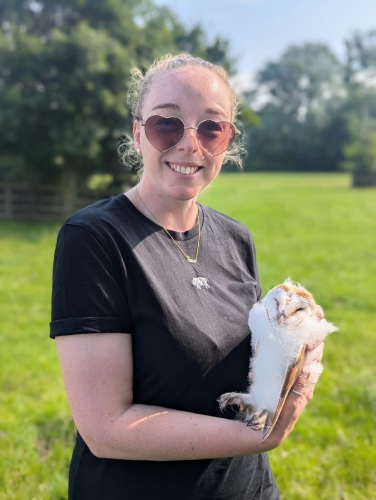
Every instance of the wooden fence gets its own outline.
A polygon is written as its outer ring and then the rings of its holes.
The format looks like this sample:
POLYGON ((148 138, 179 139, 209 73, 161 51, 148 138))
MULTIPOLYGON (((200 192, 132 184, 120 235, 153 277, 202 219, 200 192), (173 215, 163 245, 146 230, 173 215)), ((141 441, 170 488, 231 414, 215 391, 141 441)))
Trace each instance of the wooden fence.
POLYGON ((62 221, 77 210, 105 196, 102 195, 77 196, 68 189, 64 190, 61 186, 41 185, 35 188, 31 188, 28 184, 5 182, 0 182, 0 220, 24 220, 47 221, 62 221))

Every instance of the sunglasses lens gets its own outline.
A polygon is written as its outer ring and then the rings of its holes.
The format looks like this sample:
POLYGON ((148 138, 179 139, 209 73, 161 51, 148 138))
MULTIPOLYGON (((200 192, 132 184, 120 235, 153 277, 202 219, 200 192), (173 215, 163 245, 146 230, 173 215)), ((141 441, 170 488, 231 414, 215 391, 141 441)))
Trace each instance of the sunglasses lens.
POLYGON ((178 117, 163 117, 159 115, 153 115, 148 118, 145 123, 145 134, 151 145, 159 151, 164 152, 174 147, 181 139, 184 133, 184 123, 178 117))
POLYGON ((205 120, 198 125, 197 136, 203 148, 212 155, 215 156, 220 154, 227 150, 231 143, 235 135, 235 131, 234 127, 230 122, 222 121, 217 122, 212 120, 205 120))

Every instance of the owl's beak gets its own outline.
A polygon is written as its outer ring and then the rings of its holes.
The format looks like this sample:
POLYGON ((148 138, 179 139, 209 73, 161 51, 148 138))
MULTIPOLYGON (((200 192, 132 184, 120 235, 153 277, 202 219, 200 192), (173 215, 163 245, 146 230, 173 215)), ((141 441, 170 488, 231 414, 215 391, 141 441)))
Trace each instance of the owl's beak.
POLYGON ((286 322, 287 318, 285 311, 286 310, 284 310, 277 313, 277 320, 279 325, 280 325, 286 322))

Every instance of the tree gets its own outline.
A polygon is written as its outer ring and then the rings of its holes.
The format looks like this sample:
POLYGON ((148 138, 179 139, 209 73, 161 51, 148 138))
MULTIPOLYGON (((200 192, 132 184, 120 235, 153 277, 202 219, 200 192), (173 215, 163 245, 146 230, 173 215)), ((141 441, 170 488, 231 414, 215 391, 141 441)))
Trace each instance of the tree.
POLYGON ((44 42, 41 37, 27 32, 14 25, 7 30, 0 45, 0 58, 7 63, 1 65, 2 83, 0 95, 0 127, 2 131, 0 141, 1 149, 23 161, 23 177, 49 181, 57 180, 63 172, 75 173, 83 177, 99 168, 99 163, 104 140, 112 136, 116 130, 122 130, 128 113, 125 105, 126 79, 129 74, 132 62, 118 41, 110 38, 103 30, 91 28, 86 21, 81 21, 69 34, 57 28, 50 33, 48 42, 44 42), (13 52, 17 57, 8 57, 13 52))
POLYGON ((287 49, 278 62, 270 62, 257 74, 257 90, 247 94, 248 102, 257 107, 261 118, 261 126, 252 132, 251 141, 252 154, 255 167, 276 170, 333 170, 339 162, 338 155, 342 154, 340 149, 334 153, 332 148, 329 154, 329 148, 324 131, 329 128, 333 115, 340 106, 344 97, 344 90, 342 78, 342 67, 336 57, 326 45, 318 44, 305 44, 301 46, 292 46, 287 49))
POLYGON ((0 12, 4 28, 0 40, 0 148, 19 168, 15 171, 23 177, 37 181, 57 181, 63 173, 69 178, 76 175, 83 179, 90 173, 107 166, 100 165, 107 145, 114 147, 115 134, 124 129, 128 113, 125 104, 126 81, 136 57, 125 49, 126 44, 137 36, 137 27, 132 20, 134 16, 132 9, 137 2, 101 1, 94 2, 70 0, 66 2, 58 1, 41 2, 16 0, 2 2, 0 12))
POLYGON ((349 97, 345 111, 345 115, 350 138, 344 149, 345 160, 342 164, 353 173, 353 183, 354 187, 376 185, 376 29, 362 34, 358 32, 346 41, 346 77, 349 97))

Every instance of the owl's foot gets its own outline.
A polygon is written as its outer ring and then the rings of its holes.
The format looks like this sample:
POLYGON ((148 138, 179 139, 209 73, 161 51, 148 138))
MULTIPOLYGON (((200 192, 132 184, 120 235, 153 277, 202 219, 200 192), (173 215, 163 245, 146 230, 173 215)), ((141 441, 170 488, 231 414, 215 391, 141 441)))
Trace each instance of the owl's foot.
POLYGON ((247 410, 248 406, 245 401, 244 396, 246 396, 247 395, 240 393, 233 392, 229 393, 226 393, 221 395, 218 401, 219 403, 220 408, 222 412, 225 411, 226 407, 229 406, 238 406, 240 412, 243 413, 247 410))
POLYGON ((246 415, 247 426, 251 427, 253 430, 257 430, 257 431, 261 430, 264 431, 265 427, 268 423, 270 419, 269 415, 267 410, 259 410, 259 411, 251 413, 246 415))

